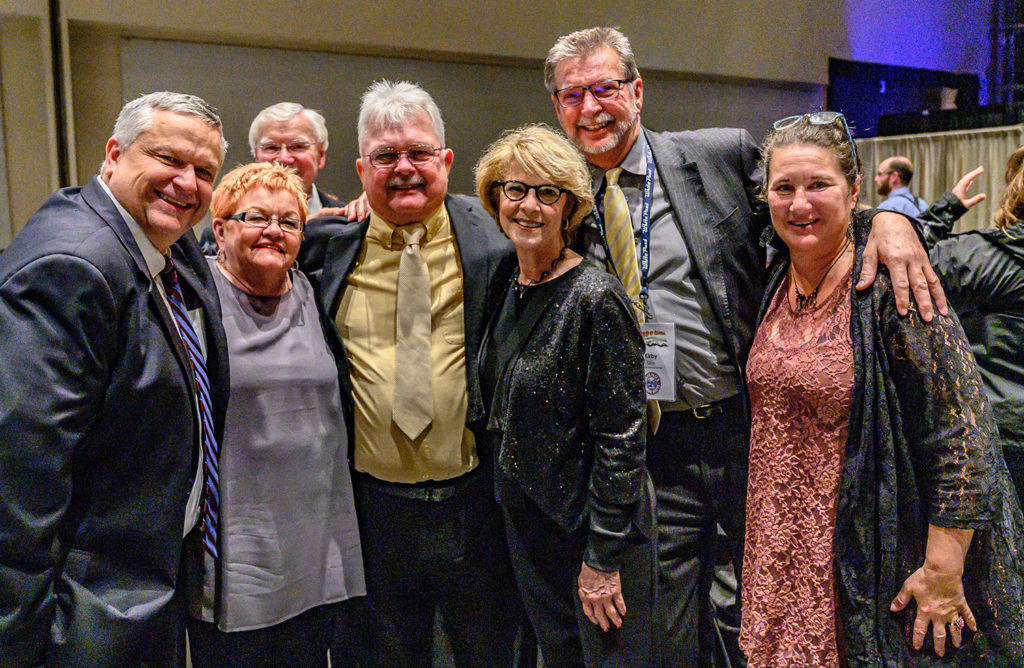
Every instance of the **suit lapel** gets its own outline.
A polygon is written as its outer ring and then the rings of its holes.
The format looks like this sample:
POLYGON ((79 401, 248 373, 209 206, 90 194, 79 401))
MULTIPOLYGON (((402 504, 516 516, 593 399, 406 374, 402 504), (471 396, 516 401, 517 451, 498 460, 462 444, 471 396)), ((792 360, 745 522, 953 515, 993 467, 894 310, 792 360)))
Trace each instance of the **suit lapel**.
POLYGON ((82 198, 113 231, 134 261, 139 274, 138 279, 141 285, 147 286, 149 306, 155 312, 167 338, 171 344, 176 359, 187 382, 189 395, 194 399, 194 378, 187 351, 181 339, 172 315, 159 292, 154 278, 150 276, 148 267, 135 239, 114 203, 98 183, 99 177, 94 177, 82 190, 82 198))
POLYGON ((188 353, 174 320, 173 316, 170 312, 154 281, 150 286, 148 296, 151 308, 157 313, 166 336, 172 345, 175 357, 183 374, 188 381, 188 391, 191 398, 195 399, 194 375, 188 353))
POLYGON ((150 280, 149 270, 144 258, 131 232, 114 203, 99 184, 99 177, 95 176, 87 185, 83 187, 81 193, 84 200, 108 226, 112 229, 119 240, 132 257, 138 270, 146 279, 150 280))
POLYGON ((711 217, 704 184, 696 162, 688 162, 677 145, 657 134, 644 129, 645 135, 653 153, 661 182, 667 194, 690 256, 704 285, 711 306, 726 332, 732 331, 727 313, 723 312, 727 299, 724 266, 720 250, 725 242, 718 236, 716 221, 711 217))
POLYGON ((362 221, 352 224, 342 232, 330 238, 327 242, 327 248, 324 255, 324 262, 318 287, 323 312, 332 320, 346 280, 358 254, 365 243, 365 236, 369 226, 369 216, 362 221))
POLYGON ((482 325, 482 320, 485 309, 488 277, 493 275, 495 268, 490 265, 491 257, 480 233, 477 217, 471 214, 473 206, 450 196, 445 201, 461 261, 463 277, 463 290, 464 324, 467 336, 477 337, 477 331, 482 325))

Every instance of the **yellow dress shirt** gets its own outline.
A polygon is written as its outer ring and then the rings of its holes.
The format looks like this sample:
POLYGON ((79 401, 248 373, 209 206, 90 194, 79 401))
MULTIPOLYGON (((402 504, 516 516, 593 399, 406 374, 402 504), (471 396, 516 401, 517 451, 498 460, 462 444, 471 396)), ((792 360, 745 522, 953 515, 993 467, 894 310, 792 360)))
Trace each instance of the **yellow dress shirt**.
POLYGON ((431 425, 416 439, 409 439, 392 421, 392 408, 395 368, 397 281, 404 242, 396 227, 372 213, 363 247, 350 274, 334 321, 346 346, 350 366, 355 413, 354 461, 356 469, 388 482, 407 483, 451 479, 474 469, 478 463, 473 435, 465 426, 467 399, 463 289, 462 271, 453 231, 445 206, 441 206, 422 223, 427 229, 420 246, 431 280, 431 357, 433 373, 434 415, 431 425))

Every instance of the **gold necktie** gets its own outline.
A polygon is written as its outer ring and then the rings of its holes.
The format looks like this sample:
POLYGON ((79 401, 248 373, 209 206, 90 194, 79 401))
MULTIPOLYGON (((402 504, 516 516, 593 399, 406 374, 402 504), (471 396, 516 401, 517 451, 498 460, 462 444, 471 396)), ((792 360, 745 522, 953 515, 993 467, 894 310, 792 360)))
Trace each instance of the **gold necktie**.
POLYGON ((634 234, 628 203, 622 190, 617 183, 622 171, 621 166, 606 172, 606 186, 604 198, 604 223, 606 239, 609 247, 611 263, 633 304, 640 322, 644 322, 644 315, 639 303, 639 298, 641 287, 634 234))
MULTIPOLYGON (((639 297, 641 288, 635 238, 627 200, 621 188, 617 183, 622 171, 621 166, 606 171, 606 186, 604 198, 604 222, 606 238, 609 248, 612 265, 631 299, 639 323, 645 322, 645 313, 641 307, 639 297)), ((652 433, 656 432, 660 423, 661 412, 658 400, 648 400, 648 419, 652 433)))
POLYGON ((411 223, 397 228, 405 243, 399 266, 396 309, 396 338, 393 403, 392 416, 394 424, 411 439, 416 439, 431 423, 433 415, 431 344, 430 279, 427 265, 420 252, 420 240, 426 230, 422 223, 411 223))

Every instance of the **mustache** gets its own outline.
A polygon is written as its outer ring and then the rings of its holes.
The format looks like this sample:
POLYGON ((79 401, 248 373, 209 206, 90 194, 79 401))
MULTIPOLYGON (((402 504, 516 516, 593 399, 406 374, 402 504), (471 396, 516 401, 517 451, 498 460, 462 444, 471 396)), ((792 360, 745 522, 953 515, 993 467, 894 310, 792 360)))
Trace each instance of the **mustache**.
POLYGON ((387 180, 386 185, 388 187, 413 187, 423 185, 426 183, 425 178, 418 174, 412 174, 404 175, 394 174, 387 180))
POLYGON ((584 124, 588 125, 601 124, 609 122, 614 122, 614 118, 608 111, 603 111, 600 113, 591 120, 585 123, 581 122, 578 124, 584 124))

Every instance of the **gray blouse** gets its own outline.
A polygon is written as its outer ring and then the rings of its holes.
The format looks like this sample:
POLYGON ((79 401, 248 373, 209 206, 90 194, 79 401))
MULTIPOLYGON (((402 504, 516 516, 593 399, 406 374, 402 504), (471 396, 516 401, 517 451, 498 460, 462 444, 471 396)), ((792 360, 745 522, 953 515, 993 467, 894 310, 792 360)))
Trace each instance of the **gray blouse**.
POLYGON ((228 281, 210 258, 223 313, 223 324, 228 343, 231 385, 220 462, 221 617, 218 626, 225 631, 252 630, 276 624, 317 606, 365 594, 362 559, 348 461, 348 442, 335 362, 323 334, 311 285, 301 272, 291 271, 292 289, 275 301, 251 297, 228 281))

